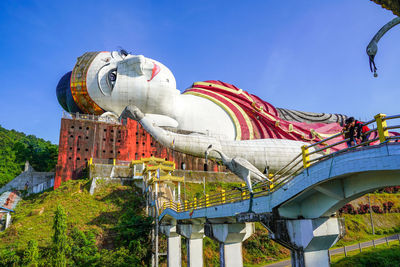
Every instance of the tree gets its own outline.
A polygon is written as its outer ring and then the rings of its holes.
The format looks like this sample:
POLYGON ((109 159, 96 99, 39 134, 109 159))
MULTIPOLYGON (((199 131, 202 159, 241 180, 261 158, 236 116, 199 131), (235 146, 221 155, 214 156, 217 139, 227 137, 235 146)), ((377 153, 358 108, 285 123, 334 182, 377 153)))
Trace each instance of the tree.
POLYGON ((23 262, 24 266, 37 267, 38 265, 39 252, 38 247, 38 242, 35 240, 31 240, 28 242, 28 246, 27 248, 24 252, 23 257, 23 262))
POLYGON ((98 253, 98 249, 96 245, 96 241, 94 233, 89 232, 85 233, 80 230, 76 227, 74 227, 70 235, 71 243, 71 253, 70 258, 74 263, 75 266, 94 266, 100 259, 100 254, 98 253))
POLYGON ((54 231, 55 231, 52 239, 53 243, 53 265, 57 267, 65 267, 67 262, 66 254, 67 254, 69 249, 68 242, 67 232, 66 215, 64 210, 62 206, 58 204, 55 214, 53 226, 54 231))
POLYGON ((0 126, 0 188, 21 173, 23 171, 25 163, 28 160, 32 166, 36 171, 41 171, 46 172, 54 170, 57 162, 58 152, 58 146, 51 143, 40 138, 38 138, 33 135, 26 135, 23 133, 12 130, 7 130, 0 126))

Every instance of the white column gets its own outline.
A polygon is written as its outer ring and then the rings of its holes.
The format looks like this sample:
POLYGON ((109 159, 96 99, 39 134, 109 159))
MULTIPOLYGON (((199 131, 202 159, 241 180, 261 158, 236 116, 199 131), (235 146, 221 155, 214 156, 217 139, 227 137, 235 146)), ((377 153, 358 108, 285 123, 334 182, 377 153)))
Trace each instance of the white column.
POLYGON ((199 238, 195 239, 186 239, 187 243, 187 257, 188 255, 187 266, 190 267, 203 267, 203 240, 202 238, 199 238))
POLYGON ((176 225, 161 225, 159 228, 161 233, 162 233, 167 236, 167 266, 170 267, 181 267, 181 236, 177 233, 177 229, 176 225))
POLYGON ((168 267, 180 267, 181 265, 181 239, 180 235, 174 234, 175 235, 170 235, 167 240, 168 244, 168 267))
POLYGON ((220 242, 220 267, 243 267, 242 248, 242 242, 252 235, 254 232, 254 223, 237 223, 235 224, 208 224, 205 232, 207 236, 208 236, 220 242))
POLYGON ((204 226, 201 222, 200 224, 182 224, 177 226, 177 232, 181 235, 186 238, 187 250, 187 254, 188 258, 187 263, 188 267, 203 267, 203 244, 204 230, 204 226))
POLYGON ((221 241, 220 246, 220 266, 223 267, 243 267, 242 250, 242 242, 230 243, 222 243, 221 241))
POLYGON ((298 249, 292 249, 292 266, 299 267, 307 266, 308 267, 316 266, 321 267, 330 267, 328 252, 328 249, 338 241, 340 233, 340 226, 337 218, 318 218, 316 219, 287 220, 286 225, 290 242, 298 249))
POLYGON ((329 267, 330 265, 329 259, 328 250, 317 250, 319 251, 314 251, 304 252, 304 258, 305 266, 312 266, 325 267, 329 267))

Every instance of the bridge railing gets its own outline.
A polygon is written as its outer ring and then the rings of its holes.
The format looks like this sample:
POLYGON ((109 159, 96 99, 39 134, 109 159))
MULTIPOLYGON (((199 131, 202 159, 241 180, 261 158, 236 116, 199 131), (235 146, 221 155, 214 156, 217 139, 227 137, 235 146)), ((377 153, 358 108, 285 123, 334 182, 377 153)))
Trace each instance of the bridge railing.
POLYGON ((400 115, 388 116, 384 114, 377 114, 374 119, 364 123, 365 126, 370 125, 376 124, 376 128, 372 126, 372 129, 362 134, 365 135, 370 135, 370 137, 367 141, 356 144, 353 146, 341 149, 335 149, 337 150, 329 154, 329 149, 337 147, 350 140, 349 137, 340 141, 326 146, 326 142, 333 139, 344 135, 344 132, 340 133, 320 141, 321 142, 314 143, 307 146, 303 146, 302 149, 303 167, 305 168, 309 167, 312 163, 318 162, 328 157, 330 157, 338 153, 342 153, 356 148, 362 146, 368 146, 375 142, 378 144, 393 141, 399 140, 400 136, 390 136, 388 130, 399 129, 400 125, 387 126, 387 122, 390 120, 399 119, 400 115), (325 151, 324 155, 321 155, 310 160, 311 155, 325 151), (313 151, 309 152, 312 147, 313 151), (375 136, 371 135, 375 133, 375 136))
MULTIPOLYGON (((350 138, 344 139, 344 132, 338 133, 320 141, 307 146, 303 146, 301 152, 286 165, 269 177, 272 183, 268 181, 257 183, 253 185, 253 198, 267 195, 275 191, 295 177, 299 173, 312 165, 325 159, 347 151, 356 149, 362 146, 376 145, 388 142, 399 142, 400 138, 399 134, 389 134, 389 130, 400 129, 400 124, 388 126, 388 121, 400 119, 400 115, 388 116, 384 114, 378 114, 372 119, 362 125, 369 125, 371 129, 363 135, 371 135, 367 141, 356 144, 352 147, 338 148, 348 142, 350 138), (341 139, 334 143, 329 144, 326 142, 336 139, 341 139)), ((161 212, 165 209, 169 208, 177 212, 192 211, 198 209, 246 200, 250 198, 250 193, 246 185, 242 183, 241 187, 236 187, 228 191, 222 190, 218 193, 210 195, 206 194, 203 198, 195 198, 191 201, 186 200, 182 203, 174 202, 165 203, 160 211, 161 212)))

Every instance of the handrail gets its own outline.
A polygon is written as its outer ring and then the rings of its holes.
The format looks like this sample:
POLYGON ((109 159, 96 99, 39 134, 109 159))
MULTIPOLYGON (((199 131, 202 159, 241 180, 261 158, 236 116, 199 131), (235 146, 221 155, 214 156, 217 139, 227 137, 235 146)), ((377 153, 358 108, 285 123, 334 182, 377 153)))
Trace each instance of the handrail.
MULTIPOLYGON (((400 125, 386 126, 387 121, 395 119, 400 119, 400 115, 387 116, 384 114, 377 114, 374 119, 362 124, 367 125, 376 122, 377 127, 368 131, 364 135, 374 132, 378 133, 376 137, 351 147, 347 147, 309 160, 309 156, 324 151, 342 144, 350 140, 349 138, 341 140, 329 145, 324 144, 325 142, 344 135, 343 131, 320 141, 303 147, 302 151, 287 164, 274 173, 270 178, 274 182, 266 181, 253 184, 253 196, 254 198, 270 194, 289 182, 301 171, 329 157, 335 156, 340 153, 355 149, 362 146, 368 146, 372 143, 377 142, 379 144, 392 141, 397 143, 400 139, 400 136, 389 136, 388 130, 400 129, 400 125), (320 145, 324 146, 309 152, 309 148, 320 145)), ((190 201, 185 200, 184 203, 177 203, 170 201, 169 204, 164 203, 163 208, 160 212, 167 208, 180 212, 191 211, 204 208, 250 199, 250 193, 246 185, 242 184, 240 187, 225 191, 225 190, 212 195, 205 195, 204 197, 190 201)))
POLYGON ((396 119, 400 118, 400 114, 398 115, 387 116, 386 115, 385 120, 396 119))
POLYGON ((348 141, 351 139, 348 138, 346 139, 345 139, 336 143, 332 144, 327 146, 313 151, 308 153, 308 155, 311 155, 322 151, 338 145, 348 141))
POLYGON ((336 134, 320 141, 309 145, 305 148, 310 148, 312 147, 323 143, 337 137, 343 134, 344 133, 340 132, 336 134))

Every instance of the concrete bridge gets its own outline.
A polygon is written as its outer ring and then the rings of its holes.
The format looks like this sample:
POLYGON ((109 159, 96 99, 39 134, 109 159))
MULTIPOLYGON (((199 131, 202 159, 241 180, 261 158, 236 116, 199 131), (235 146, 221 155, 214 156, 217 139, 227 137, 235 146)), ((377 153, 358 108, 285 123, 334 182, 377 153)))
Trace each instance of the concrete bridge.
MULTIPOLYGON (((224 192, 182 204, 172 202, 166 205, 159 216, 160 231, 168 237, 168 266, 181 266, 181 236, 186 237, 188 252, 188 266, 203 266, 203 235, 209 236, 220 243, 220 266, 243 266, 242 255, 242 242, 254 233, 254 222, 261 222, 269 231, 271 238, 291 250, 292 266, 329 266, 328 249, 335 244, 343 233, 344 225, 335 215, 335 211, 350 201, 377 189, 400 184, 400 144, 397 137, 389 137, 387 130, 394 127, 388 127, 377 120, 377 128, 372 130, 379 131, 379 137, 366 143, 378 142, 371 147, 361 144, 356 147, 324 155, 317 159, 309 160, 308 148, 319 144, 314 144, 303 148, 302 159, 303 165, 295 171, 295 175, 275 175, 279 182, 273 186, 264 184, 254 187, 255 193, 251 200, 245 186, 240 190, 224 192)), ((298 163, 294 160, 283 173, 296 168, 298 163)))

